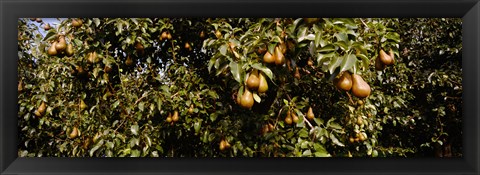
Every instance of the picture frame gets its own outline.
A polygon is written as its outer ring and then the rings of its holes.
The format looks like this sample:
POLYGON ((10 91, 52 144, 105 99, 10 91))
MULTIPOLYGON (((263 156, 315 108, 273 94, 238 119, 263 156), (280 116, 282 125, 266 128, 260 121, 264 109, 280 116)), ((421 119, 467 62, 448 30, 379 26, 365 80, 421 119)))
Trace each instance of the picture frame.
POLYGON ((248 0, 203 0, 197 1, 183 0, 171 1, 163 0, 159 1, 147 0, 140 1, 128 0, 84 0, 44 0, 32 1, 24 0, 14 1, 0 0, 0 7, 0 121, 0 174, 145 174, 286 174, 480 174, 479 132, 480 124, 478 108, 480 99, 479 90, 480 27, 480 4, 478 0, 426 0, 422 1, 408 0, 360 0, 356 1, 344 0, 331 1, 313 0, 290 1, 274 0, 262 0, 258 1, 248 0), (15 89, 17 68, 17 22, 19 18, 41 17, 161 17, 194 17, 199 16, 212 17, 321 17, 463 17, 463 65, 464 135, 464 153, 462 158, 297 158, 103 158, 17 158, 17 93, 15 89))

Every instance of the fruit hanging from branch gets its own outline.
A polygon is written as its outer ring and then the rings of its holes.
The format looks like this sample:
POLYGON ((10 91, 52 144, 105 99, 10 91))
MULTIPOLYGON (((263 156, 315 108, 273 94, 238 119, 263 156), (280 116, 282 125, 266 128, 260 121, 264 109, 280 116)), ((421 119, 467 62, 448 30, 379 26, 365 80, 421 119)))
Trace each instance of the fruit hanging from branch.
POLYGON ((250 74, 247 80, 247 87, 252 90, 257 90, 259 86, 260 82, 260 80, 258 76, 258 71, 255 69, 253 69, 250 74))
POLYGON ((371 92, 371 88, 370 87, 363 79, 360 75, 354 74, 353 73, 352 78, 353 84, 351 89, 354 96, 358 97, 359 98, 365 98, 369 96, 371 92))
POLYGON ((349 72, 348 71, 344 71, 339 78, 335 78, 334 80, 334 84, 337 88, 345 91, 349 91, 352 87, 352 78, 349 72))

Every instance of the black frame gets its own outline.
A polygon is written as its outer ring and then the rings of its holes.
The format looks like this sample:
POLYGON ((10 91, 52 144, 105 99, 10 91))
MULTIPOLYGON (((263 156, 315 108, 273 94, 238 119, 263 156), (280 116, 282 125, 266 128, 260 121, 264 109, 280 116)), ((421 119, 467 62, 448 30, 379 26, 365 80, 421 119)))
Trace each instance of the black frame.
POLYGON ((480 98, 479 94, 480 22, 480 0, 335 0, 196 0, 162 0, 158 1, 148 0, 137 1, 133 0, 36 0, 0 0, 0 151, 0 174, 223 174, 227 173, 242 174, 407 174, 480 174, 479 147, 480 147, 479 132, 480 124, 478 107, 480 98), (400 159, 384 158, 355 159, 339 158, 316 159, 308 158, 274 158, 256 159, 234 158, 230 159, 216 158, 111 158, 17 158, 17 108, 16 104, 17 64, 17 26, 18 18, 37 17, 159 17, 157 16, 172 17, 317 17, 463 17, 463 92, 464 108, 464 158, 433 159, 417 158, 400 159))

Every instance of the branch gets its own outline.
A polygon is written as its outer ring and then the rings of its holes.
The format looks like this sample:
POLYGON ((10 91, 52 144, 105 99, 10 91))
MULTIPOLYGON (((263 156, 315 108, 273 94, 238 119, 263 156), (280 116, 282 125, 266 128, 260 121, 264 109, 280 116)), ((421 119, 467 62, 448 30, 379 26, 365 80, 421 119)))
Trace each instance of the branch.
POLYGON ((349 92, 346 92, 347 96, 348 94, 349 100, 352 104, 353 106, 355 104, 352 99, 351 94, 350 96, 349 92))

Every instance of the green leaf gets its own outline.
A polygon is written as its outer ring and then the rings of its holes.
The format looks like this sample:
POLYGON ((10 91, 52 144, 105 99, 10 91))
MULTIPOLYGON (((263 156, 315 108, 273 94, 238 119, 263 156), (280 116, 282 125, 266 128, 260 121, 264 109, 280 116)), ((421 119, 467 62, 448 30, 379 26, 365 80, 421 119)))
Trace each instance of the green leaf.
POLYGON ((94 152, 100 148, 104 143, 104 141, 102 138, 89 152, 89 154, 92 158, 94 153, 94 152))
POLYGON ((93 18, 93 20, 97 28, 100 24, 100 19, 98 18, 93 18))
POLYGON ((341 68, 340 72, 342 72, 350 69, 351 68, 355 65, 357 61, 357 57, 355 55, 351 54, 349 54, 345 59, 344 57, 342 64, 341 63, 341 68))
POLYGON ((255 91, 253 94, 254 100, 258 103, 262 102, 261 101, 260 95, 259 97, 258 95, 255 91))
POLYGON ((221 45, 218 50, 219 50, 222 55, 226 56, 227 52, 227 45, 225 44, 223 45, 221 45))
POLYGON ((212 122, 216 120, 218 116, 218 113, 215 112, 210 114, 210 119, 212 122))
POLYGON ((130 129, 132 133, 132 134, 137 135, 138 135, 139 126, 137 125, 132 125, 130 129))
POLYGON ((343 56, 339 57, 335 57, 331 60, 329 65, 328 68, 331 75, 335 70, 337 68, 338 68, 343 61, 345 57, 343 56))
POLYGON ((333 133, 330 133, 330 138, 334 144, 338 145, 339 146, 344 147, 345 145, 338 140, 333 133))
POLYGON ((316 51, 320 52, 328 52, 335 51, 335 46, 331 44, 329 44, 324 47, 322 47, 316 51))
POLYGON ((252 65, 252 67, 263 72, 266 76, 272 80, 274 79, 274 77, 273 73, 270 69, 270 68, 267 67, 260 63, 256 63, 252 65))
POLYGON ((242 83, 241 76, 240 77, 241 73, 241 69, 242 70, 240 66, 240 65, 235 62, 231 61, 229 65, 231 73, 234 78, 238 83, 242 83))
POLYGON ((144 110, 144 102, 140 102, 138 105, 139 110, 143 112, 144 110))

